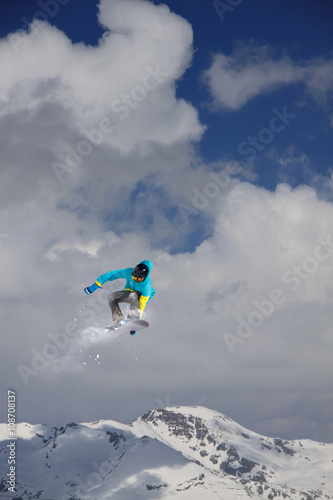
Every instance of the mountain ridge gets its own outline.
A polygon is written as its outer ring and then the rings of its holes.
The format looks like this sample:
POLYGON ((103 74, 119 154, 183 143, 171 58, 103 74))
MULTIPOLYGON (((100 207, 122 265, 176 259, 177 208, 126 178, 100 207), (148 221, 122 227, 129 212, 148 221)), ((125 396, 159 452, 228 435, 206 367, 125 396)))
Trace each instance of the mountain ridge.
MULTIPOLYGON (((164 500, 175 499, 236 500, 251 497, 270 500, 276 498, 298 500, 333 499, 333 444, 319 443, 309 440, 287 440, 265 437, 243 427, 221 413, 202 407, 179 406, 150 410, 129 424, 121 424, 110 419, 78 424, 72 423, 59 427, 50 427, 43 424, 33 425, 26 423, 17 424, 16 432, 18 438, 16 499, 87 500, 102 499, 123 500, 160 499, 164 500)), ((6 463, 8 438, 6 424, 0 424, 0 454, 3 458, 0 469, 0 493, 6 492, 6 475, 9 467, 6 463)))

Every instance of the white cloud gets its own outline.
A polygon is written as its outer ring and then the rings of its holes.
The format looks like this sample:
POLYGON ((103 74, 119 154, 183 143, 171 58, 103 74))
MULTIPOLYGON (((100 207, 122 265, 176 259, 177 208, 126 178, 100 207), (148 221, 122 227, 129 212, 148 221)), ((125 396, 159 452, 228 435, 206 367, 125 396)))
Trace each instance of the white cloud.
MULTIPOLYGON (((51 366, 29 380, 26 390, 32 401, 34 389, 40 394, 48 390, 48 380, 57 387, 64 377, 69 388, 82 383, 82 377, 89 377, 89 384, 77 396, 76 409, 70 404, 67 411, 52 408, 53 418, 72 418, 80 411, 90 420, 109 414, 111 403, 113 418, 129 419, 126 399, 131 398, 133 416, 154 405, 154 399, 170 397, 171 404, 201 402, 238 418, 242 417, 241 399, 248 409, 245 424, 259 431, 261 419, 266 430, 275 435, 295 437, 295 419, 302 417, 297 408, 300 400, 317 398, 319 386, 322 394, 329 392, 331 347, 333 248, 333 205, 317 199, 314 190, 304 186, 293 191, 288 185, 280 185, 275 193, 239 181, 220 196, 210 208, 215 221, 213 234, 199 245, 195 252, 176 254, 152 248, 146 237, 135 232, 116 238, 111 234, 104 238, 103 229, 94 218, 86 218, 81 224, 76 214, 52 214, 53 224, 47 229, 48 221, 40 211, 26 213, 20 224, 29 226, 30 238, 23 232, 3 243, 11 253, 3 291, 4 301, 9 294, 13 299, 8 309, 18 317, 11 319, 11 326, 20 338, 33 328, 29 346, 15 349, 14 369, 19 362, 29 367, 33 357, 31 348, 41 352, 49 342, 48 331, 63 333, 67 323, 76 317, 79 333, 91 328, 101 332, 111 319, 105 295, 123 283, 107 284, 91 297, 85 297, 81 288, 92 283, 99 274, 111 269, 132 265, 143 258, 151 258, 154 263, 152 278, 157 294, 147 308, 147 318, 152 326, 133 343, 75 342, 68 361, 71 371, 60 371, 56 380, 51 366), (58 259, 44 260, 41 254, 44 247, 39 231, 45 232, 45 241, 58 233, 57 227, 66 229, 59 241, 50 247, 50 254, 58 259), (96 395, 108 392, 111 398, 86 412, 84 401, 91 390, 96 395), (248 324, 246 336, 238 334, 239 318, 248 324), (140 398, 130 395, 134 372, 140 398), (239 340, 231 348, 224 336, 227 331, 239 340), (276 290, 280 290, 278 304, 269 304, 276 295, 276 290), (25 309, 25 305, 33 308, 34 320, 25 309), (84 230, 84 238, 72 237, 84 230), (24 332, 20 328, 20 318, 25 322, 24 332)), ((331 423, 324 420, 316 426, 316 412, 327 411, 326 401, 323 395, 320 406, 312 406, 297 437, 315 436, 325 440, 331 423)), ((28 405, 21 403, 21 412, 33 412, 28 405)), ((20 387, 20 379, 16 373, 15 383, 20 387)), ((190 222, 194 226, 198 223, 194 217, 190 222)))
POLYGON ((52 261, 56 259, 63 252, 70 251, 73 255, 77 252, 84 253, 88 254, 91 257, 97 257, 98 251, 102 248, 107 244, 111 247, 113 245, 120 242, 120 238, 115 235, 116 234, 110 233, 112 234, 104 234, 102 239, 97 240, 93 239, 85 242, 82 238, 71 241, 68 240, 54 245, 50 248, 45 256, 48 259, 52 261))
MULTIPOLYGON (((154 221, 162 238, 167 239, 167 231, 175 233, 165 209, 161 209, 157 193, 152 197, 155 183, 162 186, 165 205, 169 205, 167 190, 163 186, 163 179, 174 176, 184 179, 192 154, 188 142, 199 139, 204 131, 195 108, 175 95, 175 83, 191 63, 193 30, 186 20, 174 14, 165 6, 155 6, 147 2, 126 0, 120 1, 101 1, 99 20, 107 29, 98 46, 93 47, 72 43, 62 32, 46 23, 33 22, 30 35, 22 32, 14 33, 0 41, 0 59, 4 74, 1 98, 1 120, 2 172, 1 197, 4 207, 22 205, 29 200, 38 200, 53 216, 54 220, 65 221, 64 211, 79 211, 81 217, 103 218, 103 226, 121 233, 121 228, 131 231, 133 227, 147 226, 147 214, 158 213, 159 222, 154 221), (138 196, 136 203, 131 201, 134 192, 151 189, 151 196, 138 196), (169 148, 173 148, 173 156, 170 162, 169 148)), ((52 229, 59 249, 63 246, 61 224, 54 223, 52 229)), ((51 228, 45 230, 45 238, 51 228)))
POLYGON ((332 95, 333 89, 333 60, 327 60, 327 61, 319 59, 318 61, 310 62, 308 66, 304 80, 307 90, 310 94, 318 103, 322 105, 326 105, 329 99, 332 95))
MULTIPOLYGON (((296 415, 302 416, 296 409, 299 400, 306 400, 310 386, 323 393, 322 404, 330 390, 329 361, 332 352, 331 331, 333 244, 332 204, 317 199, 314 190, 304 186, 293 191, 288 185, 282 185, 273 193, 246 183, 238 183, 220 200, 213 236, 202 243, 193 254, 174 257, 164 265, 159 263, 159 274, 168 273, 168 280, 163 287, 157 282, 161 298, 156 302, 152 312, 155 324, 159 324, 163 316, 177 304, 178 315, 167 314, 171 346, 165 346, 163 355, 172 364, 178 359, 180 367, 185 354, 187 370, 199 394, 218 392, 224 402, 228 391, 237 392, 242 401, 241 406, 251 407, 257 431, 258 420, 287 412, 284 423, 289 422, 289 437, 295 432, 294 421, 296 415), (275 402, 274 408, 267 409, 267 399, 275 402), (226 332, 234 336, 230 341, 225 336, 226 332), (249 390, 251 401, 244 399, 249 390), (198 345, 199 359, 193 346, 198 345), (262 390, 263 401, 257 391, 262 390), (194 371, 199 364, 199 373, 194 371), (271 389, 271 396, 265 393, 271 389), (177 347, 172 353, 175 342, 177 347)), ((297 435, 311 433, 314 426, 316 437, 320 436, 322 425, 329 431, 330 422, 313 425, 314 419, 310 418, 297 435)), ((278 430, 272 421, 269 432, 278 435, 278 430)), ((288 426, 284 424, 283 428, 286 436, 288 426)), ((180 371, 173 375, 181 377, 180 371)))
POLYGON ((174 82, 180 78, 191 62, 193 36, 191 27, 186 20, 174 14, 165 6, 157 7, 143 1, 131 0, 121 1, 101 1, 99 19, 107 30, 97 47, 88 47, 81 43, 73 44, 59 29, 35 20, 31 27, 32 37, 24 37, 22 33, 11 34, 0 44, 0 59, 3 70, 2 91, 2 114, 18 112, 24 110, 34 111, 47 102, 56 104, 71 112, 73 118, 72 125, 81 135, 96 129, 104 131, 103 142, 117 148, 127 151, 144 142, 155 142, 169 145, 189 139, 199 139, 204 129, 199 122, 197 113, 190 104, 175 98, 174 82), (110 120, 115 123, 112 128, 110 120))
POLYGON ((203 77, 216 104, 226 109, 237 110, 244 106, 248 101, 262 94, 271 92, 284 85, 303 83, 308 93, 320 104, 326 104, 327 99, 333 88, 333 61, 320 59, 297 63, 287 56, 278 59, 272 57, 270 48, 267 46, 239 44, 231 55, 215 54, 210 68, 204 72, 203 77))

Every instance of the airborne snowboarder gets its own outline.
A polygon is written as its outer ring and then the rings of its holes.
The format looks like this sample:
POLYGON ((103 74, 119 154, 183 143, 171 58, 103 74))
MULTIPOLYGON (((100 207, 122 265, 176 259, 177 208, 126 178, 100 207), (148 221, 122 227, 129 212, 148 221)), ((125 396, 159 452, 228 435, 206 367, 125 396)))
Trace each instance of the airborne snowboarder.
POLYGON ((140 319, 147 303, 151 300, 155 293, 150 279, 149 274, 153 265, 150 260, 144 260, 133 268, 127 268, 118 270, 110 271, 98 277, 94 284, 84 289, 85 294, 90 294, 99 288, 107 281, 112 281, 123 277, 126 281, 124 290, 114 292, 107 297, 112 314, 113 320, 112 328, 120 326, 124 320, 124 316, 119 306, 122 302, 130 304, 130 309, 127 318, 129 320, 140 319))

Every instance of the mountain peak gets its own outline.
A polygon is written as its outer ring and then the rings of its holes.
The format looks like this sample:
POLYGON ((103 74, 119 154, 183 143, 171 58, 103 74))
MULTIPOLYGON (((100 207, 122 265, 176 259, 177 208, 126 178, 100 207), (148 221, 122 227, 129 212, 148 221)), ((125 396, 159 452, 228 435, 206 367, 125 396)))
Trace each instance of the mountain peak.
MULTIPOLYGON (((333 446, 309 441, 290 441, 262 436, 246 429, 224 415, 200 406, 189 407, 179 406, 150 410, 129 425, 107 420, 81 424, 71 423, 61 427, 35 426, 26 423, 17 425, 19 481, 16 494, 25 500, 34 496, 63 500, 109 499, 120 500, 124 498, 174 500, 186 500, 190 498, 220 499, 233 500, 259 496, 265 499, 280 497, 295 500, 333 498, 333 475, 332 470, 333 446)), ((0 454, 6 458, 8 439, 0 436, 0 454)), ((1 491, 5 491, 7 464, 1 466, 1 491)))

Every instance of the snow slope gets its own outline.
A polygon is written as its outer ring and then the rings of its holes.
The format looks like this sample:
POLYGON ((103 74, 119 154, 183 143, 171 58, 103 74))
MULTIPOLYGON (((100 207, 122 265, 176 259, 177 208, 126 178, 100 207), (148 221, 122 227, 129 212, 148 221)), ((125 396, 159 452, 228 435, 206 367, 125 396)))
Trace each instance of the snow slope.
MULTIPOLYGON (((308 440, 290 441, 265 437, 249 431, 222 414, 202 407, 176 407, 150 411, 127 426, 110 420, 79 424, 70 424, 59 428, 23 423, 17 424, 16 432, 17 436, 16 468, 17 472, 16 498, 27 499, 35 498, 53 500, 101 499, 124 500, 158 499, 167 500, 231 500, 253 498, 271 499, 282 498, 297 500, 333 499, 333 444, 318 443, 308 440)), ((4 495, 7 489, 8 457, 8 446, 7 425, 0 424, 0 493, 4 495)), ((7 493, 6 498, 14 498, 13 493, 7 493)))

